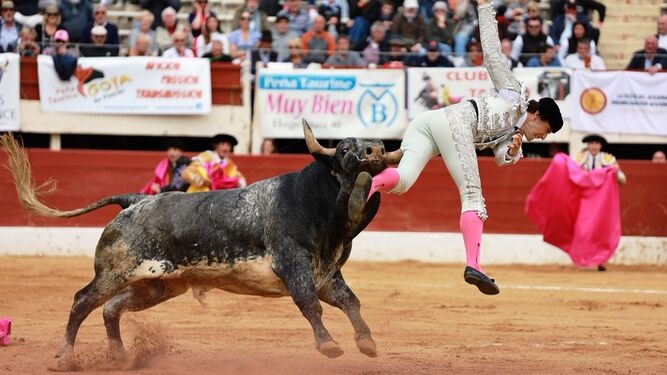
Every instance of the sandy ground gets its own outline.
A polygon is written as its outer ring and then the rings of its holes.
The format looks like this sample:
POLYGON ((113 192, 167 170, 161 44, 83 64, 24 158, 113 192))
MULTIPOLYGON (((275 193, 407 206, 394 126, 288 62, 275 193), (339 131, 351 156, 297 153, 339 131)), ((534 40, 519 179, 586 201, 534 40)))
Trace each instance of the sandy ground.
MULTIPOLYGON (((337 359, 328 359, 317 352, 309 325, 289 298, 273 299, 231 294, 219 290, 209 293, 207 306, 202 306, 188 293, 144 312, 126 314, 122 321, 123 336, 132 358, 140 359, 132 371, 115 369, 105 358, 107 351, 101 309, 96 310, 82 325, 75 350, 85 373, 118 374, 363 374, 520 373, 526 374, 549 373, 664 373, 667 362, 667 268, 613 266, 605 273, 559 266, 529 267, 490 266, 485 270, 499 281, 501 295, 485 296, 462 281, 462 265, 439 265, 402 262, 398 263, 350 263, 344 267, 343 274, 362 302, 362 313, 374 333, 379 353, 377 358, 366 357, 356 350, 352 327, 342 312, 328 306, 324 307, 324 323, 346 353, 337 359)), ((0 373, 23 374, 47 374, 47 366, 55 364, 53 356, 61 341, 73 295, 91 279, 93 272, 91 258, 17 257, 0 257, 0 316, 10 315, 14 321, 10 347, 0 347, 0 373)))

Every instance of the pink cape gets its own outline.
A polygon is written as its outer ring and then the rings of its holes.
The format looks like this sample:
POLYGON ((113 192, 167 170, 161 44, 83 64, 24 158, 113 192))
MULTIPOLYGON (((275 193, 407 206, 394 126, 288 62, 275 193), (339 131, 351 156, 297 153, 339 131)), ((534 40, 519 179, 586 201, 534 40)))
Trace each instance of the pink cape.
POLYGON ((154 195, 152 194, 157 194, 151 189, 152 183, 157 183, 161 187, 162 187, 168 184, 168 173, 169 159, 164 157, 157 165, 154 171, 154 175, 141 190, 140 193, 154 195))
POLYGON ((555 157, 547 170, 528 195, 525 207, 525 213, 535 224, 546 242, 558 247, 568 253, 574 264, 581 266, 591 266, 603 264, 613 255, 619 243, 621 234, 619 189, 616 177, 616 168, 603 168, 586 172, 566 155, 559 152, 555 157))

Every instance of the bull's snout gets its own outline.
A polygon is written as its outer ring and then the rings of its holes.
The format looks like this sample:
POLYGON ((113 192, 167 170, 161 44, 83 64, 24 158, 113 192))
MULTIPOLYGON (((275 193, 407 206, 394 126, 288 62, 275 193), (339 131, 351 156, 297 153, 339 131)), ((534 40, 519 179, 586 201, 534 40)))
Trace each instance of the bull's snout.
POLYGON ((386 154, 386 153, 385 149, 383 145, 374 145, 372 146, 367 146, 365 150, 365 154, 366 158, 371 159, 379 159, 386 154))

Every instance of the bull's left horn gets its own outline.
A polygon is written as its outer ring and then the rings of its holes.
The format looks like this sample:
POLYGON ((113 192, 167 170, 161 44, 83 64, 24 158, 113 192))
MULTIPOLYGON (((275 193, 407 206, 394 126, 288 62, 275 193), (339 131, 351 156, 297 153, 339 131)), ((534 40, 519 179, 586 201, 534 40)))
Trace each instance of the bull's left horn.
POLYGON ((388 165, 398 164, 400 161, 403 155, 403 151, 399 148, 400 149, 390 152, 386 153, 384 157, 385 161, 388 165))
POLYGON ((319 144, 313 133, 311 128, 305 118, 302 118, 303 127, 305 139, 309 150, 311 154, 320 154, 328 156, 334 156, 336 149, 334 148, 326 148, 319 144))

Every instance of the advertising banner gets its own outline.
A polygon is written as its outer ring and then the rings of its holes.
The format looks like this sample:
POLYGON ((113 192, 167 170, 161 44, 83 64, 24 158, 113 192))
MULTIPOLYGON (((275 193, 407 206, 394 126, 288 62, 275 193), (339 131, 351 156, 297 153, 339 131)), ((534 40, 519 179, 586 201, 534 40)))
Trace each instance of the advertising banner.
POLYGON ((485 68, 407 68, 408 90, 407 103, 408 115, 410 119, 427 110, 440 108, 457 103, 463 99, 478 95, 493 88, 492 83, 485 68))
POLYGON ((312 127, 316 137, 328 139, 341 139, 347 137, 391 139, 400 139, 407 124, 404 110, 405 78, 403 70, 388 69, 384 70, 283 70, 265 69, 259 71, 256 80, 255 116, 259 116, 262 136, 273 138, 303 138, 302 118, 306 119, 312 127))
POLYGON ((208 114, 211 108, 211 90, 210 65, 208 59, 172 59, 157 57, 105 58, 79 58, 72 76, 68 81, 61 80, 55 71, 52 57, 40 55, 38 59, 38 71, 41 106, 44 111, 113 114, 208 114))
POLYGON ((651 74, 644 72, 593 72, 581 70, 575 70, 573 77, 573 85, 571 98, 572 112, 572 128, 578 130, 586 132, 607 132, 658 135, 667 136, 667 128, 664 123, 667 116, 667 74, 663 73, 651 74))
POLYGON ((568 99, 571 91, 571 85, 572 69, 568 68, 554 67, 537 67, 533 68, 515 68, 513 72, 518 81, 523 82, 526 86, 530 99, 538 100, 543 97, 549 97, 555 100, 559 107, 564 118, 570 118, 571 111, 570 104, 568 99))
POLYGON ((0 54, 0 131, 14 131, 19 130, 20 126, 19 117, 19 110, 20 88, 19 84, 20 76, 20 62, 18 54, 6 53, 0 54))

